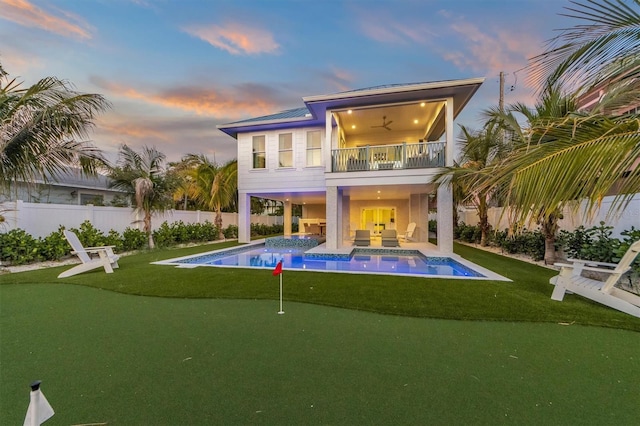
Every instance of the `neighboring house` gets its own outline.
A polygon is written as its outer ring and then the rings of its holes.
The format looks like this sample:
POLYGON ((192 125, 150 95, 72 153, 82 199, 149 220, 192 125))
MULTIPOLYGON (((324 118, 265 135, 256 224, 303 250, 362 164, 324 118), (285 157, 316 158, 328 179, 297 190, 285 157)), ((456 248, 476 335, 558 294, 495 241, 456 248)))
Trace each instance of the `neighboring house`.
POLYGON ((88 177, 82 176, 73 169, 66 173, 55 178, 50 177, 46 179, 40 178, 31 183, 23 182, 16 182, 12 185, 10 194, 0 194, 0 201, 9 201, 20 200, 33 203, 60 204, 83 205, 91 204, 96 205, 111 205, 115 201, 121 207, 123 202, 128 205, 129 196, 121 190, 109 188, 109 179, 105 176, 88 177))
POLYGON ((428 238, 428 219, 429 203, 437 199, 438 249, 443 252, 453 252, 452 194, 444 184, 438 190, 430 181, 432 176, 444 166, 451 166, 457 154, 454 135, 454 121, 485 79, 474 79, 381 86, 326 95, 303 97, 305 107, 217 126, 220 130, 236 139, 238 148, 239 242, 250 242, 250 196, 283 201, 285 235, 291 234, 291 204, 302 205, 303 217, 326 221, 326 248, 330 250, 349 245, 350 234, 356 229, 370 229, 374 235, 391 228, 403 233, 411 222, 417 222, 415 240, 425 242, 428 238))

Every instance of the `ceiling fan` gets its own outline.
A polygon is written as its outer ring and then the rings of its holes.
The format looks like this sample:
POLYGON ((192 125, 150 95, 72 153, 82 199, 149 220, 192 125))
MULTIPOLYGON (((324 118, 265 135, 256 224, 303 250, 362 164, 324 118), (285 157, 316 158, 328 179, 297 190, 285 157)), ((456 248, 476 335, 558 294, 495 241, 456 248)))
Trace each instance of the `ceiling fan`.
POLYGON ((375 125, 370 127, 373 128, 383 128, 389 131, 392 130, 390 127, 388 127, 393 121, 394 120, 386 121, 386 116, 383 116, 383 121, 382 125, 375 125))

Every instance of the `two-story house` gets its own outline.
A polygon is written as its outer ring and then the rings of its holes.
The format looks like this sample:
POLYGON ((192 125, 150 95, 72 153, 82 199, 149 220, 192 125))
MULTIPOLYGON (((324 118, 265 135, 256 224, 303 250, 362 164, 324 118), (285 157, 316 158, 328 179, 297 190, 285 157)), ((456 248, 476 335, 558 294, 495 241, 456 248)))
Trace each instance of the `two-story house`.
POLYGON ((453 252, 452 194, 445 184, 437 187, 430 183, 431 177, 445 166, 452 166, 456 154, 454 120, 462 110, 483 82, 483 78, 408 84, 393 84, 326 95, 303 97, 305 107, 217 126, 220 130, 237 140, 239 207, 238 229, 240 242, 250 242, 250 196, 281 200, 285 205, 284 213, 285 235, 291 234, 291 204, 303 205, 303 218, 322 218, 326 223, 326 249, 330 251, 351 244, 349 238, 354 229, 370 229, 374 235, 384 229, 396 229, 400 235, 412 221, 416 223, 415 241, 427 243, 429 203, 436 203, 438 228, 438 250, 444 253, 453 252))

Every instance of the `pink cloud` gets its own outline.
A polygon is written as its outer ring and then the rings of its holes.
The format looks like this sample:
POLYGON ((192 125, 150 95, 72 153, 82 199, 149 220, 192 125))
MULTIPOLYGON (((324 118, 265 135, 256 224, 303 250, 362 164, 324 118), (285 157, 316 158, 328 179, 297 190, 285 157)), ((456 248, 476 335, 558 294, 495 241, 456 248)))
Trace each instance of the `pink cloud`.
POLYGON ((235 23, 228 23, 223 26, 214 25, 208 26, 193 26, 184 28, 184 31, 191 35, 199 38, 217 48, 225 50, 234 55, 240 55, 244 54, 248 55, 264 53, 276 53, 280 46, 274 39, 272 34, 265 30, 251 26, 235 23))
POLYGON ((215 117, 236 118, 267 114, 278 108, 279 101, 275 92, 271 89, 254 84, 242 85, 229 89, 221 90, 213 88, 195 87, 177 87, 152 93, 143 92, 137 89, 99 78, 93 77, 92 82, 107 91, 106 96, 109 98, 114 96, 137 100, 153 105, 193 112, 197 114, 215 117))
POLYGON ((90 26, 80 18, 64 11, 60 12, 65 18, 59 17, 45 11, 34 5, 27 0, 0 0, 0 17, 26 27, 38 28, 67 37, 86 39, 91 39, 92 37, 90 26))

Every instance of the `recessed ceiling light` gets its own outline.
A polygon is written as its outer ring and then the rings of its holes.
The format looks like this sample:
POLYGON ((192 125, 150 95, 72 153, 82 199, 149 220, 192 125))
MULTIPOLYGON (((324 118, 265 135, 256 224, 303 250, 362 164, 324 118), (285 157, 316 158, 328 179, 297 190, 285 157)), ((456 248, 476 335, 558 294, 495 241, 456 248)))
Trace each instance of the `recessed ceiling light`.
POLYGON ((425 107, 426 103, 424 102, 423 101, 420 105, 421 107, 425 107))
POLYGON ((414 124, 418 124, 419 121, 416 119, 414 119, 414 124))
POLYGON ((348 114, 352 114, 352 110, 350 108, 347 112, 348 114))
POLYGON ((379 189, 377 192, 378 194, 382 192, 380 191, 379 189))
POLYGON ((352 125, 351 128, 354 129, 356 128, 356 125, 352 125))
POLYGON ((380 197, 377 197, 377 199, 380 199, 380 197))

